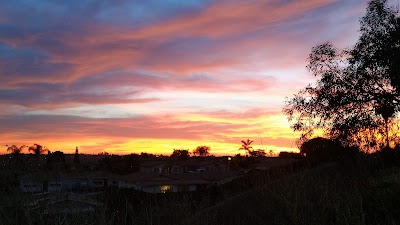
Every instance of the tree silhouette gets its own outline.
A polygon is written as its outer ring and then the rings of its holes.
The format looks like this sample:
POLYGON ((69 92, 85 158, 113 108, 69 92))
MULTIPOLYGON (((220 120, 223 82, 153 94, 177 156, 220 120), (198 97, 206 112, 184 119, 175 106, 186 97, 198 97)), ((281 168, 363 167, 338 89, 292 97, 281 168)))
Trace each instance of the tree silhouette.
POLYGON ((22 149, 22 145, 21 148, 19 148, 15 145, 10 146, 6 145, 8 147, 7 149, 7 153, 9 153, 13 155, 16 155, 21 154, 22 149))
POLYGON ((150 158, 156 158, 156 155, 150 153, 142 152, 141 151, 140 157, 143 158, 149 159, 150 158))
POLYGON ((322 162, 331 161, 337 159, 341 156, 343 155, 343 149, 340 145, 340 144, 334 141, 325 138, 319 137, 317 137, 309 140, 303 143, 300 148, 300 153, 312 162, 314 163, 317 162, 322 162))
POLYGON ((38 144, 34 144, 33 146, 30 146, 28 150, 31 152, 35 153, 33 154, 36 155, 38 157, 42 154, 50 150, 48 148, 38 144))
POLYGON ((400 80, 399 76, 400 72, 400 19, 398 10, 387 5, 387 0, 373 0, 368 3, 367 13, 361 20, 361 28, 360 26, 361 35, 355 47, 351 52, 352 56, 352 63, 358 63, 361 70, 360 72, 365 72, 365 70, 370 70, 381 73, 380 75, 385 77, 390 83, 394 87, 398 90, 400 89, 400 80))
POLYGON ((65 163, 65 156, 63 152, 61 151, 56 151, 54 152, 49 154, 48 159, 51 159, 49 160, 55 163, 65 163))
POLYGON ((20 147, 19 148, 15 145, 10 146, 6 145, 7 147, 7 154, 8 152, 11 156, 10 161, 14 161, 15 164, 19 164, 23 163, 23 161, 21 157, 22 155, 22 150, 26 148, 27 146, 24 145, 20 147))
POLYGON ((210 153, 211 148, 208 146, 198 146, 194 151, 193 149, 193 154, 202 157, 208 156, 210 153))
POLYGON ((369 2, 366 15, 361 19, 360 38, 352 49, 344 51, 337 50, 331 43, 324 43, 313 48, 308 60, 308 68, 314 76, 319 78, 315 86, 309 85, 291 98, 287 99, 286 105, 283 110, 291 124, 292 129, 302 132, 301 141, 309 139, 315 130, 323 130, 326 137, 340 141, 345 146, 357 145, 363 148, 368 147, 373 143, 389 146, 390 142, 389 124, 396 119, 396 115, 400 110, 400 89, 398 83, 399 70, 396 69, 400 63, 399 17, 395 11, 387 5, 385 0, 374 0, 369 2))
POLYGON ((251 156, 251 150, 252 152, 253 148, 251 145, 253 142, 253 140, 251 140, 247 139, 247 140, 244 141, 244 140, 241 141, 242 145, 239 149, 240 150, 244 150, 246 153, 246 157, 249 153, 251 156))
POLYGON ((179 159, 182 160, 186 160, 190 158, 190 152, 188 150, 184 149, 174 149, 173 152, 170 157, 173 158, 179 159))
POLYGON ((52 153, 53 152, 48 151, 47 160, 47 164, 48 168, 52 169, 55 168, 59 170, 60 170, 65 163, 65 156, 63 152, 61 151, 56 151, 52 153))
POLYGON ((266 156, 266 154, 265 150, 259 149, 255 150, 249 152, 250 156, 255 157, 262 157, 266 156))
POLYGON ((80 164, 80 161, 78 148, 77 146, 76 148, 73 161, 75 164, 80 164))

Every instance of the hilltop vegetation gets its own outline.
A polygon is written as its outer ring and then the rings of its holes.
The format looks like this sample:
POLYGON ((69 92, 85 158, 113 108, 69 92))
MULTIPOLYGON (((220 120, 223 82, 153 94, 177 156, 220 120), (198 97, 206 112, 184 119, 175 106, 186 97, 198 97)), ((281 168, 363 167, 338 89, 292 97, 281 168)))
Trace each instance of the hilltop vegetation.
POLYGON ((387 5, 387 0, 373 0, 368 3, 367 13, 360 21, 360 37, 354 46, 345 50, 340 50, 336 48, 329 42, 318 45, 313 48, 308 59, 308 68, 317 79, 316 84, 307 86, 292 97, 287 99, 284 111, 292 125, 293 130, 302 132, 301 142, 308 140, 315 131, 323 131, 324 137, 338 142, 345 147, 357 147, 366 152, 379 150, 385 147, 392 148, 400 143, 399 117, 400 113, 400 54, 400 19, 398 11, 387 5))
MULTIPOLYGON (((340 164, 332 163, 313 169, 308 169, 267 184, 260 188, 256 188, 225 201, 218 205, 202 211, 188 220, 185 224, 216 224, 234 225, 247 224, 278 224, 282 225, 307 224, 357 224, 370 225, 399 224, 400 220, 399 212, 400 208, 398 202, 400 198, 400 168, 377 168, 373 165, 358 167, 344 167, 340 164)), ((367 160, 361 163, 366 164, 367 160)))

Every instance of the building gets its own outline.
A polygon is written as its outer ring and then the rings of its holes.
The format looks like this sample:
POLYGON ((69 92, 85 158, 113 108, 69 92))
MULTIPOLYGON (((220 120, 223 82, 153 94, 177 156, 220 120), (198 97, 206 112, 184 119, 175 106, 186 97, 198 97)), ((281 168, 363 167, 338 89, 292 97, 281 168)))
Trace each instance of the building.
POLYGON ((21 192, 34 193, 47 192, 51 193, 55 192, 72 191, 78 192, 81 191, 97 190, 102 189, 108 186, 107 182, 109 175, 103 172, 95 172, 55 173, 35 172, 37 173, 28 174, 20 177, 20 188, 21 192))
POLYGON ((221 159, 205 158, 192 158, 187 160, 176 160, 166 159, 148 160, 142 161, 140 167, 140 172, 147 173, 155 173, 172 174, 178 173, 201 172, 226 172, 230 171, 229 166, 226 162, 221 162, 221 159))
POLYGON ((141 163, 140 172, 133 173, 126 175, 118 175, 99 171, 73 172, 66 173, 46 172, 39 172, 26 175, 20 177, 20 188, 21 192, 30 193, 86 192, 103 190, 108 187, 121 188, 131 188, 148 193, 185 192, 191 192, 205 189, 211 186, 220 185, 224 184, 244 175, 243 173, 230 171, 228 164, 212 158, 196 158, 183 161, 166 159, 149 160, 145 160, 141 163))

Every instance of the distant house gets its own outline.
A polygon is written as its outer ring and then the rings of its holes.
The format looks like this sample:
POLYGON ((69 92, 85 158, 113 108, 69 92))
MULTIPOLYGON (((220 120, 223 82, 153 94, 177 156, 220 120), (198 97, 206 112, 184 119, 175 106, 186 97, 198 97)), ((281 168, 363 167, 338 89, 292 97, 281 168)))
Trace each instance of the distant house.
POLYGON ((134 189, 148 193, 156 193, 179 192, 186 192, 195 191, 201 188, 205 188, 211 182, 200 179, 196 179, 194 176, 189 179, 176 178, 170 175, 162 174, 155 174, 137 173, 125 178, 127 182, 133 184, 134 189))
POLYGON ((103 189, 107 186, 108 175, 102 172, 64 173, 65 174, 55 173, 50 173, 38 172, 36 173, 30 174, 20 177, 20 188, 21 192, 37 193, 44 192, 50 192, 48 193, 67 191, 83 191, 103 189))
POLYGON ((202 190, 211 186, 220 185, 244 175, 239 172, 229 171, 229 167, 227 164, 214 159, 205 159, 192 159, 183 161, 175 160, 148 160, 141 163, 140 172, 133 173, 126 175, 117 175, 99 171, 73 172, 61 174, 59 173, 52 173, 38 172, 20 177, 20 192, 39 193, 76 192, 86 192, 103 190, 108 187, 121 188, 130 188, 149 193, 184 192, 189 192, 202 190))
POLYGON ((174 164, 170 166, 170 173, 181 173, 185 172, 185 167, 182 165, 176 164, 174 164))
POLYGON ((212 186, 221 185, 230 182, 234 179, 238 178, 245 175, 239 172, 212 172, 207 172, 178 173, 172 174, 154 174, 139 172, 128 175, 121 177, 123 183, 128 184, 133 188, 137 190, 149 193, 156 193, 179 192, 191 192, 205 189, 212 186))
POLYGON ((153 160, 149 160, 141 162, 140 168, 140 172, 147 173, 170 174, 180 173, 212 171, 217 172, 227 172, 230 170, 228 164, 215 159, 201 158, 193 158, 195 159, 181 160, 173 160, 169 159, 159 160, 161 159, 153 160))
POLYGON ((229 169, 229 165, 227 163, 223 163, 213 160, 193 159, 195 160, 187 160, 189 161, 183 163, 182 165, 184 168, 184 172, 227 172, 231 169, 229 169))
POLYGON ((158 159, 156 160, 143 160, 140 164, 140 170, 138 171, 145 173, 168 173, 170 172, 171 162, 166 159, 164 160, 158 159))

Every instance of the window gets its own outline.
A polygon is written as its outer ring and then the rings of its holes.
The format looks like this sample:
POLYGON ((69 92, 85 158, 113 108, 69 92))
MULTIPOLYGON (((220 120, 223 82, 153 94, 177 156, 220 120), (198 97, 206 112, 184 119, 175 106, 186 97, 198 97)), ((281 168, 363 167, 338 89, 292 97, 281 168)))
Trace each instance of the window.
POLYGON ((169 185, 165 185, 160 187, 161 193, 165 193, 170 192, 172 191, 172 187, 169 185))

